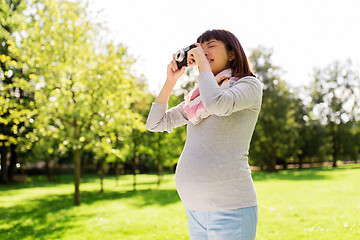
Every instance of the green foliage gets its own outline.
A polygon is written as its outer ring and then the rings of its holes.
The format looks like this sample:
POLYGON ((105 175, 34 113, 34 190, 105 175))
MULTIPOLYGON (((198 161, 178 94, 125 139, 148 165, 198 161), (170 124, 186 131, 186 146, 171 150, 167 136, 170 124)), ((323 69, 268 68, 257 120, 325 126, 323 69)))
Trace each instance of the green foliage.
POLYGON ((314 119, 318 119, 322 124, 327 125, 328 138, 331 143, 331 150, 333 166, 336 166, 336 162, 339 157, 351 157, 356 160, 359 152, 359 145, 354 143, 347 145, 349 139, 356 140, 358 134, 355 121, 359 120, 360 104, 360 94, 359 75, 352 68, 352 64, 349 59, 346 63, 342 64, 336 61, 324 69, 316 69, 314 75, 314 80, 312 88, 312 100, 311 105, 314 119))
MULTIPOLYGON (((150 133, 145 130, 145 124, 151 105, 155 98, 148 92, 144 77, 136 77, 131 69, 135 59, 129 55, 125 46, 108 40, 106 24, 93 21, 86 4, 81 1, 55 0, 11 1, 1 0, 0 17, 0 80, 0 143, 2 156, 6 156, 9 147, 15 148, 20 157, 16 161, 41 161, 47 159, 56 163, 59 159, 71 156, 80 156, 84 152, 90 164, 96 164, 103 161, 113 164, 122 164, 127 171, 156 172, 162 173, 163 169, 173 170, 181 153, 186 137, 186 126, 178 128, 171 133, 150 133)), ((250 60, 254 71, 264 85, 264 91, 262 107, 251 145, 250 154, 250 164, 274 171, 277 164, 281 164, 285 167, 289 163, 321 162, 340 159, 357 160, 360 152, 359 137, 359 74, 354 71, 350 62, 343 64, 336 62, 321 70, 317 69, 314 74, 314 82, 307 88, 292 89, 282 79, 282 69, 272 63, 272 50, 260 47, 251 51, 250 60)), ((169 101, 169 108, 178 105, 193 86, 196 76, 193 68, 188 68, 184 77, 182 87, 174 92, 169 101)))
MULTIPOLYGON (((37 142, 36 146, 40 148, 58 150, 63 153, 71 149, 92 149, 99 154, 114 154, 120 158, 125 158, 126 152, 115 149, 119 142, 123 142, 133 129, 145 129, 143 121, 140 115, 131 110, 133 104, 137 102, 142 92, 130 70, 134 60, 123 45, 115 45, 111 42, 106 42, 99 37, 103 32, 104 26, 88 20, 86 9, 79 1, 32 1, 26 10, 17 8, 18 18, 5 15, 4 19, 14 19, 14 25, 22 27, 22 32, 13 30, 15 37, 9 34, 2 42, 6 49, 11 49, 8 55, 15 56, 17 61, 6 55, 1 54, 1 75, 3 81, 1 87, 1 119, 2 126, 10 126, 11 134, 1 136, 2 142, 17 143, 16 134, 24 132, 25 127, 30 124, 35 130, 25 135, 25 143, 37 142), (27 78, 18 78, 14 69, 10 74, 6 69, 13 69, 17 66, 21 66, 21 71, 27 78), (32 95, 34 100, 25 105, 23 95, 17 96, 26 90, 26 95, 32 95), (43 144, 49 147, 39 146, 43 144)), ((29 150, 31 145, 21 145, 21 151, 29 150)), ((1 13, 8 13, 7 8, 1 13)), ((9 7, 10 3, 1 6, 9 7)))
POLYGON ((80 1, 56 0, 38 0, 29 2, 27 7, 18 3, 26 1, 7 2, 2 5, 1 13, 2 25, 1 45, 2 51, 0 56, 1 66, 0 124, 2 129, 0 137, 0 144, 8 146, 17 145, 22 152, 30 152, 41 159, 55 159, 69 152, 73 152, 75 167, 75 186, 79 184, 81 153, 85 151, 95 154, 94 160, 123 161, 131 156, 132 136, 134 131, 145 132, 145 118, 141 113, 148 104, 145 84, 135 77, 131 68, 135 60, 128 54, 125 46, 105 39, 106 27, 102 24, 90 20, 87 6, 80 1), (106 158, 109 154, 113 157, 106 158))
MULTIPOLYGON (((266 168, 271 171, 275 171, 275 165, 280 161, 282 162, 291 156, 294 156, 294 151, 296 151, 295 141, 297 137, 296 126, 296 119, 300 117, 295 115, 301 112, 296 112, 298 108, 297 104, 295 103, 296 99, 292 99, 291 94, 285 82, 280 77, 280 69, 271 62, 272 51, 260 47, 254 50, 249 58, 252 64, 253 69, 259 80, 263 82, 264 86, 262 106, 252 143, 251 156, 255 164, 266 168)), ((302 103, 298 101, 297 103, 302 103)))
POLYGON ((37 113, 33 99, 33 94, 34 90, 30 81, 26 63, 20 61, 22 54, 18 46, 19 34, 23 27, 24 18, 21 12, 27 7, 23 1, 9 1, 1 0, 0 9, 0 97, 0 146, 6 146, 15 145, 20 142, 26 145, 26 148, 30 148, 27 139, 26 134, 31 126, 33 121, 33 116, 37 113))
POLYGON ((336 124, 345 123, 358 117, 354 114, 359 112, 360 101, 359 82, 359 76, 352 68, 352 62, 349 60, 343 64, 336 61, 323 69, 316 69, 314 73, 314 80, 312 88, 312 106, 314 110, 314 117, 318 118, 322 123, 327 124, 332 122, 336 124))
POLYGON ((281 72, 279 67, 274 65, 271 60, 272 50, 259 47, 253 50, 249 58, 256 74, 263 83, 264 87, 262 107, 252 141, 250 152, 250 163, 275 172, 275 164, 281 164, 285 168, 288 163, 297 163, 301 164, 305 162, 322 162, 330 160, 330 154, 335 166, 338 159, 356 160, 359 152, 358 131, 358 123, 353 120, 358 118, 360 97, 358 75, 352 69, 349 61, 343 66, 337 62, 322 70, 317 70, 314 76, 314 81, 309 88, 290 89, 281 78, 281 72), (308 98, 312 99, 309 104, 308 98))

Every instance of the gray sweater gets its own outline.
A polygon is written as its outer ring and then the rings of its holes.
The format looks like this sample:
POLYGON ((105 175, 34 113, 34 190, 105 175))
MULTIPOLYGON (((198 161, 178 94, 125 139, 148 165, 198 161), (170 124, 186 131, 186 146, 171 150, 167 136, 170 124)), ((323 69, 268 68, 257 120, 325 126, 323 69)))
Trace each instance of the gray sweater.
POLYGON ((204 107, 211 115, 196 125, 192 124, 187 118, 184 109, 184 102, 168 110, 166 103, 153 103, 147 120, 146 127, 149 131, 172 132, 173 128, 187 124, 187 136, 184 148, 177 165, 175 177, 177 190, 183 204, 186 209, 202 211, 243 208, 257 205, 257 198, 248 163, 248 153, 251 139, 261 106, 262 98, 262 83, 254 77, 245 77, 238 80, 230 80, 230 88, 225 90, 220 88, 211 72, 203 72, 198 77, 200 93, 204 107))

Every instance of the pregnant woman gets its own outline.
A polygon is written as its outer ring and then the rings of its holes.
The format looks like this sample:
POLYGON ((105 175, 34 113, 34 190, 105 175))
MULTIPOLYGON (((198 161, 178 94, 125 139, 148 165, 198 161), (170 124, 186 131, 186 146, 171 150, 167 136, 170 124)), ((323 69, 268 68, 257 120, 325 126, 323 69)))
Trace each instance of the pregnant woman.
POLYGON ((196 86, 190 91, 185 100, 175 107, 167 109, 167 104, 174 86, 185 70, 185 65, 179 70, 174 58, 167 67, 167 78, 158 96, 152 106, 146 124, 148 131, 170 132, 177 127, 187 124, 187 135, 185 145, 177 165, 175 177, 177 190, 185 208, 188 220, 190 239, 195 240, 215 239, 234 240, 251 240, 255 239, 258 216, 257 207, 257 198, 248 163, 248 153, 251 139, 257 120, 261 106, 262 98, 262 83, 255 77, 250 68, 247 58, 239 41, 231 32, 224 30, 207 30, 197 40, 196 47, 188 51, 187 65, 198 67, 199 73, 196 86))

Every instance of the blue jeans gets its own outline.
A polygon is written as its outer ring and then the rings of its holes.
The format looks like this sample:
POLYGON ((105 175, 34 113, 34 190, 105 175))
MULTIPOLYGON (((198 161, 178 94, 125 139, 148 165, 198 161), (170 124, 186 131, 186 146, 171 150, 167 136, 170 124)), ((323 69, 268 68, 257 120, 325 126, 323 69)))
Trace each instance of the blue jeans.
POLYGON ((254 240, 256 235, 256 230, 258 218, 258 211, 257 206, 251 207, 227 210, 209 211, 200 211, 186 210, 188 221, 190 240, 254 240))

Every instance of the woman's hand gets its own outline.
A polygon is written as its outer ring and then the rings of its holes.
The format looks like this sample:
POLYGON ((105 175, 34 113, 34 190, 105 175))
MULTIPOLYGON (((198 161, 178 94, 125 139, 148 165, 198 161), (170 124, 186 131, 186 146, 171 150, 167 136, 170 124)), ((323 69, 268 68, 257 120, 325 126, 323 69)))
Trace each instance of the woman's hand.
POLYGON ((173 59, 167 67, 167 80, 174 84, 176 83, 178 79, 182 76, 186 68, 186 66, 184 66, 180 69, 178 69, 177 64, 175 60, 175 54, 173 54, 173 59))
POLYGON ((173 59, 167 67, 167 78, 160 92, 155 101, 155 102, 160 103, 168 103, 170 96, 175 85, 178 79, 181 77, 185 70, 186 66, 184 66, 180 69, 178 69, 175 59, 175 55, 174 53, 173 58, 173 59))
POLYGON ((205 53, 204 50, 199 43, 193 43, 198 47, 191 49, 188 53, 188 58, 187 63, 188 61, 188 66, 196 66, 196 64, 199 68, 199 72, 201 73, 203 72, 210 71, 211 73, 211 68, 205 53))

